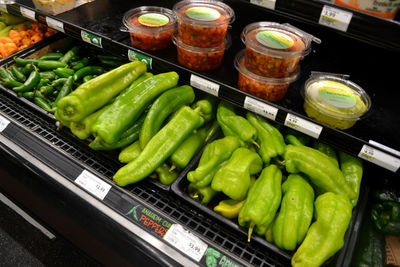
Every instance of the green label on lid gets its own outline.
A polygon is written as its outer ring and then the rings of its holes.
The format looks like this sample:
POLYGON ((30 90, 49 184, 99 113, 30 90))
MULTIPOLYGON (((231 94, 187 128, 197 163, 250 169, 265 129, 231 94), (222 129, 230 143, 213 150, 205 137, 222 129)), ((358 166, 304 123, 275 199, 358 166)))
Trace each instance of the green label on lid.
POLYGON ((293 39, 288 35, 280 32, 274 31, 261 31, 256 34, 256 40, 265 46, 276 49, 287 49, 292 47, 294 43, 293 39))
POLYGON ((336 82, 326 81, 318 90, 319 97, 325 102, 335 107, 340 108, 350 108, 354 106, 357 102, 356 97, 350 88, 342 84, 336 82))
POLYGON ((221 15, 217 10, 211 8, 205 7, 194 7, 187 9, 185 13, 188 17, 196 20, 205 21, 213 21, 218 19, 221 15))
POLYGON ((169 18, 166 16, 162 14, 156 13, 148 13, 140 16, 138 18, 139 23, 140 23, 145 26, 154 27, 158 27, 163 26, 169 23, 169 18))

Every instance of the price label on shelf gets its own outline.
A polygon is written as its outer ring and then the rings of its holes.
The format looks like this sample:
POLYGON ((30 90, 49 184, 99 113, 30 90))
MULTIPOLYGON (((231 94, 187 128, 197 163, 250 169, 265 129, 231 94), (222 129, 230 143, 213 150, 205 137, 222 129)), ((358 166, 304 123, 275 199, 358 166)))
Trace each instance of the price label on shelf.
POLYGON ((111 185, 110 185, 93 174, 85 170, 76 178, 75 183, 79 185, 100 199, 103 200, 108 193, 111 188, 111 185))
POLYGON ((396 150, 384 145, 372 140, 369 140, 369 143, 384 150, 393 154, 399 157, 400 157, 400 151, 396 150))
POLYGON ((321 126, 301 118, 292 114, 288 113, 285 120, 284 125, 291 128, 301 132, 317 139, 318 139, 322 131, 323 127, 321 126))
POLYGON ((220 85, 217 84, 213 82, 207 80, 198 76, 192 74, 190 78, 190 85, 201 90, 206 92, 215 96, 218 96, 220 85))
POLYGON ((361 150, 358 155, 361 158, 382 167, 394 172, 395 172, 399 169, 400 165, 400 159, 386 153, 367 145, 363 145, 362 149, 361 150))
POLYGON ((204 254, 207 249, 208 245, 190 232, 184 229, 181 225, 177 224, 173 224, 164 236, 164 240, 191 258, 198 262, 200 261, 204 254))
POLYGON ((353 13, 327 5, 324 5, 324 6, 320 15, 319 22, 319 24, 323 25, 339 30, 346 32, 352 18, 353 14, 353 13))
POLYGON ((35 15, 35 11, 21 6, 20 9, 20 13, 25 17, 32 20, 36 20, 35 15))
POLYGON ((10 122, 9 120, 0 115, 0 132, 3 132, 6 128, 10 122))
POLYGON ((102 38, 96 35, 83 30, 81 30, 81 37, 84 42, 91 44, 97 47, 102 48, 102 38))
POLYGON ((275 8, 276 0, 250 0, 250 4, 251 3, 268 8, 269 9, 275 10, 275 8))
POLYGON ((50 17, 46 17, 46 22, 48 26, 49 27, 61 32, 65 33, 64 26, 63 22, 57 20, 50 17))
POLYGON ((255 99, 247 96, 245 98, 244 104, 244 108, 245 108, 255 113, 259 114, 268 118, 272 120, 275 120, 278 112, 278 109, 272 106, 255 99))
POLYGON ((134 61, 138 60, 143 62, 147 65, 148 69, 152 69, 152 58, 144 55, 140 53, 134 51, 130 49, 128 51, 128 58, 130 61, 134 61))

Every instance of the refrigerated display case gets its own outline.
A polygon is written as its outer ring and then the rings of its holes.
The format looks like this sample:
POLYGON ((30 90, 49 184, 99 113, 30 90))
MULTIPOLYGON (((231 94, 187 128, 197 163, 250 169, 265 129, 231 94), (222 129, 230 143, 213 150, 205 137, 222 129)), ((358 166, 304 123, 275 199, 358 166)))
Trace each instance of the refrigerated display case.
MULTIPOLYGON (((399 173, 400 159, 398 135, 400 125, 396 95, 396 69, 391 66, 400 58, 400 25, 398 21, 384 19, 321 1, 249 1, 235 0, 223 1, 235 11, 236 18, 229 28, 232 44, 226 51, 220 68, 210 71, 194 71, 179 64, 176 47, 172 44, 162 51, 143 51, 132 46, 129 33, 119 30, 123 25, 123 16, 129 9, 150 4, 144 0, 135 2, 96 0, 55 16, 36 10, 31 1, 18 1, 14 4, 0 7, 11 14, 26 15, 68 36, 126 60, 140 60, 145 62, 152 73, 176 71, 183 83, 190 84, 198 94, 208 94, 231 103, 241 110, 254 112, 283 127, 291 128, 364 160, 364 174, 359 202, 354 210, 343 248, 327 263, 332 266, 349 266, 363 220, 370 189, 383 182, 396 184, 399 173), (288 23, 320 39, 321 44, 313 43, 309 54, 301 60, 299 78, 290 85, 284 98, 277 102, 270 102, 240 90, 238 86, 238 73, 234 66, 235 55, 245 47, 240 38, 244 26, 257 21, 288 23), (303 107, 302 87, 312 72, 322 72, 346 75, 365 90, 371 99, 372 105, 368 113, 349 130, 338 130, 307 117, 303 107)), ((184 170, 172 186, 164 186, 150 179, 122 188, 112 182, 112 177, 121 166, 112 153, 91 150, 84 141, 78 139, 65 129, 58 129, 53 115, 38 108, 3 87, 0 93, 0 139, 4 177, 1 181, 1 192, 13 199, 49 227, 75 244, 100 263, 112 266, 118 265, 207 266, 213 261, 223 265, 288 266, 293 253, 282 250, 256 236, 248 244, 245 230, 187 197, 185 193, 185 173, 194 168, 197 158, 184 170)), ((151 5, 172 9, 176 1, 152 1, 151 5)), ((25 56, 43 47, 37 48, 17 55, 25 56)))

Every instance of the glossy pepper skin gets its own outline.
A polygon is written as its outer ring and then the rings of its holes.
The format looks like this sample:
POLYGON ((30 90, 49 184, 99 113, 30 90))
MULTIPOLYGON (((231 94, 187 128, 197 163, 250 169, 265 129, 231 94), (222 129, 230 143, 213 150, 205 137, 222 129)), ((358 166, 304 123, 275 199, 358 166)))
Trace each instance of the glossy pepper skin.
POLYGON ((327 192, 317 197, 315 204, 315 221, 310 227, 304 240, 293 256, 291 262, 293 267, 308 266, 306 267, 320 266, 328 259, 344 246, 344 236, 349 224, 352 214, 352 205, 346 196, 337 194, 331 192, 327 192))
POLYGON ((355 194, 357 196, 353 199, 351 199, 353 206, 356 206, 358 201, 363 173, 363 165, 361 159, 352 156, 344 152, 340 151, 339 150, 340 167, 346 181, 355 194))
MULTIPOLYGON (((139 118, 149 104, 160 95, 167 90, 176 86, 179 78, 178 74, 175 72, 168 72, 155 75, 145 80, 134 87, 130 87, 116 98, 107 111, 101 114, 93 125, 92 130, 95 136, 98 136, 107 143, 111 144, 117 141, 123 132, 125 130, 139 118)), ((89 83, 95 79, 88 81, 89 83)))
POLYGON ((241 208, 243 207, 245 200, 238 200, 226 199, 228 200, 224 200, 220 201, 218 205, 213 208, 214 211, 220 214, 226 218, 232 219, 237 217, 239 213, 241 208))
POLYGON ((92 133, 91 131, 91 127, 94 122, 98 117, 102 113, 110 106, 108 104, 100 109, 92 113, 78 122, 71 122, 70 125, 70 129, 73 134, 79 138, 79 139, 84 140, 90 137, 92 133))
POLYGON ((250 176, 256 174, 261 171, 263 164, 262 160, 258 154, 246 148, 241 147, 235 150, 225 165, 218 170, 213 178, 211 185, 212 189, 219 192, 222 192, 230 198, 234 200, 241 200, 245 198, 250 185, 250 176))
POLYGON ((333 147, 330 146, 324 143, 317 141, 315 141, 313 145, 314 148, 325 154, 331 159, 332 163, 334 163, 335 166, 339 167, 338 155, 337 154, 333 147))
POLYGON ((113 178, 116 183, 121 186, 138 182, 149 175, 166 160, 185 139, 191 132, 201 126, 204 121, 200 115, 187 106, 183 106, 176 114, 150 141, 136 159, 119 169, 113 178))
POLYGON ((340 169, 334 165, 329 157, 323 153, 310 147, 304 146, 299 146, 287 145, 285 154, 284 155, 286 170, 290 173, 296 173, 301 172, 305 174, 309 177, 311 182, 319 188, 325 191, 344 195, 351 199, 356 199, 356 194, 347 183, 340 169))
POLYGON ((85 83, 84 83, 67 96, 61 99, 58 104, 57 107, 59 117, 64 121, 72 121, 76 122, 79 121, 96 110, 102 107, 123 90, 129 86, 133 81, 146 71, 146 64, 139 61, 133 61, 135 62, 128 63, 108 72, 98 76, 85 83))
POLYGON ((255 182, 249 191, 243 207, 240 211, 238 218, 239 225, 245 227, 249 228, 248 240, 249 242, 254 228, 257 234, 264 235, 272 222, 275 216, 281 202, 281 198, 282 194, 281 189, 282 173, 276 165, 269 165, 268 167, 264 168, 259 178, 255 182))
POLYGON ((383 202, 374 204, 371 210, 371 219, 377 230, 381 233, 387 235, 391 235, 400 236, 400 203, 391 201, 385 201, 383 202))
POLYGON ((250 145, 248 144, 254 143, 257 136, 257 130, 243 117, 236 114, 235 110, 233 105, 225 101, 221 101, 218 106, 217 111, 217 120, 225 136, 234 136, 238 137, 241 143, 241 146, 250 145))
POLYGON ((265 119, 258 115, 248 112, 246 115, 247 119, 254 127, 257 131, 257 142, 259 145, 258 153, 259 153, 264 163, 267 164, 270 162, 271 158, 274 158, 278 156, 283 156, 286 146, 284 139, 281 133, 274 127, 268 123, 265 119))
POLYGON ((120 153, 119 152, 118 160, 122 163, 128 163, 138 157, 139 155, 142 151, 139 140, 136 141, 122 149, 120 153))
POLYGON ((286 144, 297 145, 308 145, 310 138, 307 136, 292 129, 288 128, 284 130, 286 131, 285 132, 284 137, 286 144))
POLYGON ((189 182, 197 184, 198 187, 204 187, 210 185, 215 173, 216 169, 220 164, 229 159, 233 152, 240 146, 240 142, 238 138, 234 136, 228 136, 223 138, 215 140, 207 145, 204 150, 199 161, 197 168, 187 174, 187 178, 189 182))
POLYGON ((172 184, 176 179, 178 177, 178 173, 175 171, 170 171, 170 166, 167 165, 169 164, 163 163, 162 165, 158 167, 155 171, 161 184, 168 185, 172 184))
POLYGON ((294 250, 303 240, 307 232, 313 218, 314 198, 314 191, 313 189, 304 178, 297 174, 291 174, 283 184, 282 189, 283 196, 279 213, 273 224, 272 229, 273 238, 274 242, 279 248, 287 250, 294 250))
POLYGON ((188 187, 188 193, 191 198, 200 203, 204 205, 206 205, 216 196, 218 192, 217 192, 210 187, 212 186, 208 186, 200 188, 193 184, 191 182, 188 187))
POLYGON ((203 117, 205 122, 208 122, 214 119, 215 117, 217 106, 217 99, 212 96, 208 96, 195 102, 192 106, 192 108, 196 111, 203 117))

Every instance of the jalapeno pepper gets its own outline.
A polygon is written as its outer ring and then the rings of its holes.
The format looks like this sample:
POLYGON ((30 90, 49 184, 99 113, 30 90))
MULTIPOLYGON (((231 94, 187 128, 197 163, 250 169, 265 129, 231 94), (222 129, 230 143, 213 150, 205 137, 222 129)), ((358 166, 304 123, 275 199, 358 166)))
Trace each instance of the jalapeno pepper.
POLYGON ((26 78, 24 74, 23 74, 14 64, 11 68, 12 73, 14 77, 15 77, 17 81, 21 82, 25 82, 26 78))
POLYGON ((371 213, 371 219, 377 230, 382 234, 387 235, 391 235, 400 236, 400 203, 391 201, 385 201, 381 203, 376 203, 372 206, 371 213))
POLYGON ((38 89, 42 95, 47 97, 48 96, 52 94, 52 92, 56 89, 53 87, 48 85, 44 85, 46 86, 43 86, 39 88, 38 89))
POLYGON ((104 69, 102 67, 98 66, 85 66, 76 71, 73 76, 74 76, 74 81, 77 81, 81 79, 85 76, 90 75, 100 75, 104 73, 104 69))
POLYGON ((6 78, 1 81, 1 84, 8 88, 12 88, 11 89, 15 87, 19 87, 23 85, 24 84, 13 79, 7 78, 6 78))
POLYGON ((56 78, 56 74, 52 71, 46 71, 44 72, 39 72, 40 77, 41 79, 45 79, 54 80, 56 78))
POLYGON ((59 62, 61 62, 67 64, 71 61, 73 57, 77 55, 79 53, 80 47, 78 46, 74 46, 62 56, 59 60, 59 62))
POLYGON ((33 92, 26 92, 22 93, 22 95, 23 97, 31 100, 34 99, 35 95, 35 93, 33 92))
POLYGON ((57 52, 51 52, 53 53, 48 53, 39 58, 39 59, 44 60, 59 60, 63 55, 63 53, 57 52))
POLYGON ((50 103, 48 102, 43 98, 35 96, 33 100, 36 105, 48 112, 53 113, 54 113, 54 110, 52 108, 50 103))
POLYGON ((38 59, 26 59, 18 57, 14 57, 14 60, 17 65, 22 66, 26 66, 28 64, 37 65, 40 60, 38 59))
POLYGON ((62 78, 68 78, 70 76, 74 75, 74 70, 67 68, 58 68, 52 71, 59 77, 62 78))
POLYGON ((67 80, 67 78, 60 78, 58 79, 57 79, 53 81, 52 80, 51 86, 58 88, 59 87, 64 85, 64 84, 67 80))
POLYGON ((57 108, 59 101, 60 101, 65 97, 71 93, 72 89, 73 81, 73 77, 71 76, 67 78, 67 79, 63 85, 53 103, 53 108, 57 108))
POLYGON ((84 83, 89 81, 90 80, 95 76, 92 75, 87 75, 83 77, 83 81, 84 83))
POLYGON ((21 72, 25 75, 29 75, 34 69, 34 65, 32 63, 28 63, 30 64, 26 64, 22 69, 21 72))
POLYGON ((77 62, 78 63, 74 65, 72 69, 75 71, 76 71, 88 65, 89 63, 89 59, 85 57, 86 58, 84 58, 77 62))
POLYGON ((102 65, 105 67, 109 67, 113 68, 118 67, 126 63, 127 62, 119 57, 102 55, 98 55, 97 57, 101 64, 102 65))
POLYGON ((38 60, 36 64, 39 69, 43 71, 52 70, 59 68, 63 68, 67 66, 67 64, 66 63, 54 60, 38 60))
POLYGON ((18 93, 21 93, 33 90, 33 88, 35 88, 39 82, 40 80, 40 76, 38 71, 37 70, 33 70, 23 85, 16 87, 13 88, 13 92, 14 91, 18 93))

